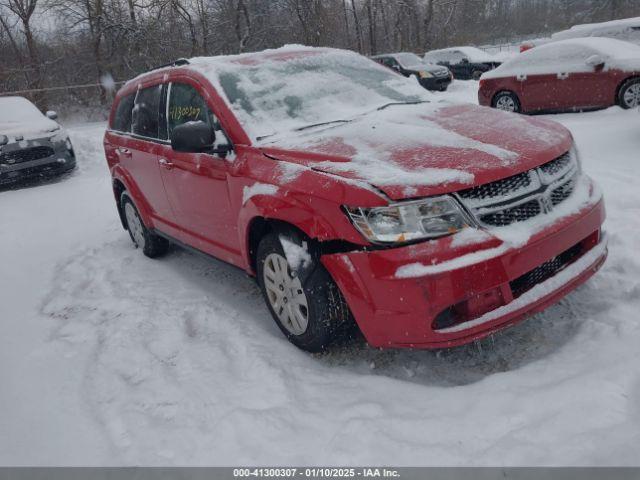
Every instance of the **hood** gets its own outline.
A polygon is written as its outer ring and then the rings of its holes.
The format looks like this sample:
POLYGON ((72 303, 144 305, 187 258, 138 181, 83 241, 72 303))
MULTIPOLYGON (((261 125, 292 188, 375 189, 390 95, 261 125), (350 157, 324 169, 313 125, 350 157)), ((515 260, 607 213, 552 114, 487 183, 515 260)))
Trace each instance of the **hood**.
POLYGON ((26 140, 39 138, 51 134, 61 127, 58 123, 43 116, 39 118, 25 122, 0 121, 0 135, 6 135, 11 142, 16 137, 22 137, 26 140))
POLYGON ((312 131, 294 134, 275 140, 270 139, 259 146, 264 154, 348 179, 364 181, 384 192, 392 201, 453 192, 504 178, 534 168, 563 154, 571 148, 572 138, 568 130, 555 122, 513 114, 468 104, 428 103, 415 105, 397 105, 357 118, 349 123, 319 127, 312 131))

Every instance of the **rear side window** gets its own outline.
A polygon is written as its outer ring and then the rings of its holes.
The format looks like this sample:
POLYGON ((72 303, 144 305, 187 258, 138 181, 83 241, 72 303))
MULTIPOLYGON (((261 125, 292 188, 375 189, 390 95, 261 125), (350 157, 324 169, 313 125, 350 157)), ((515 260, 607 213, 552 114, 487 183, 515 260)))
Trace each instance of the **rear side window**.
POLYGON ((117 107, 113 122, 112 129, 116 131, 129 133, 131 131, 132 115, 133 105, 134 107, 135 94, 130 94, 130 95, 123 97, 120 101, 117 107))
POLYGON ((159 85, 139 90, 136 97, 132 115, 132 131, 134 134, 149 138, 158 138, 159 124, 159 113, 161 100, 162 86, 159 85))
POLYGON ((187 84, 175 83, 171 83, 168 109, 168 130, 170 135, 175 127, 191 121, 202 121, 215 128, 215 119, 213 114, 208 107, 205 101, 194 87, 187 84))

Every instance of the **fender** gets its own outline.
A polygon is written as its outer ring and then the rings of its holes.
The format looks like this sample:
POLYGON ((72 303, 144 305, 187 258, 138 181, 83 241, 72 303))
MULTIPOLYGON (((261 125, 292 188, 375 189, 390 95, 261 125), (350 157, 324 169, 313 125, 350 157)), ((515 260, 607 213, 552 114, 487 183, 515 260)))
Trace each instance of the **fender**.
MULTIPOLYGON (((127 171, 118 164, 116 164, 111 168, 112 182, 118 180, 124 185, 126 190, 136 207, 141 217, 144 224, 147 228, 154 228, 154 223, 152 217, 152 209, 142 194, 135 181, 127 171)), ((117 205, 120 199, 116 199, 117 205)))

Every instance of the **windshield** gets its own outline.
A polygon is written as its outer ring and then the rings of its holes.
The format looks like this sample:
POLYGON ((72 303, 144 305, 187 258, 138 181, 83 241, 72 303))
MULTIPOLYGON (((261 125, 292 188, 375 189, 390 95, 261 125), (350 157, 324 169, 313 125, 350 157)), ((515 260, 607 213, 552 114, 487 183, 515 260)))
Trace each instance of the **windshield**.
POLYGON ((308 50, 292 54, 260 58, 260 62, 228 61, 214 66, 218 81, 227 99, 242 125, 253 139, 257 139, 288 131, 299 130, 311 126, 351 119, 390 103, 419 102, 429 100, 429 94, 414 81, 402 77, 366 58, 351 52, 328 50, 308 50))
POLYGON ((41 112, 30 102, 26 99, 21 97, 0 97, 0 122, 5 123, 13 123, 26 122, 36 120, 42 120, 43 116, 41 112))
POLYGON ((424 63, 422 59, 417 55, 413 53, 400 53, 395 55, 394 55, 398 61, 403 67, 407 67, 415 65, 420 65, 424 63))

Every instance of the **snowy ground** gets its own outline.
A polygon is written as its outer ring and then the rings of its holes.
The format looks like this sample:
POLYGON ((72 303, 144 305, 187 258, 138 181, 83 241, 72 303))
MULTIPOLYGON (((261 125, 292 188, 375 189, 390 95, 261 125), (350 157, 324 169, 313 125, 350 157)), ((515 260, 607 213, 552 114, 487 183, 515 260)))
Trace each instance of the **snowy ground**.
MULTIPOLYGON (((79 157, 79 170, 61 181, 0 194, 0 465, 71 465, 314 464, 491 465, 640 465, 640 226, 640 114, 615 108, 602 112, 553 116, 574 132, 587 170, 606 191, 611 258, 594 279, 547 312, 477 345, 441 352, 377 351, 359 343, 323 356, 310 356, 289 345, 272 321, 252 281, 232 267, 177 249, 161 260, 151 261, 137 252, 118 223, 101 146, 102 125, 85 125, 70 129, 79 157)), ((438 95, 475 102, 476 83, 457 81, 448 93, 438 95)))

